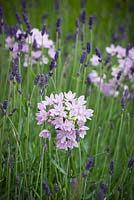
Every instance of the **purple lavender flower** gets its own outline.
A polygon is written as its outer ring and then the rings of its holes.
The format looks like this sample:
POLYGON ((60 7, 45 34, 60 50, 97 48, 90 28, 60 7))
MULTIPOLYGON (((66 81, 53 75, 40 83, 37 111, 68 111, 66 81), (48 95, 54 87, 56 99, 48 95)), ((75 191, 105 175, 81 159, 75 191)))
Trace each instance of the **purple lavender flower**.
POLYGON ((34 39, 33 43, 33 47, 34 51, 37 51, 38 50, 37 43, 36 39, 34 39))
POLYGON ((107 191, 107 187, 106 184, 102 183, 99 190, 98 195, 98 200, 104 200, 105 195, 107 191))
POLYGON ((21 77, 22 76, 18 73, 16 73, 15 77, 17 82, 20 83, 22 82, 21 77))
POLYGON ((86 165, 86 170, 90 170, 93 165, 94 161, 94 157, 91 157, 88 161, 86 165))
POLYGON ((83 178, 87 177, 88 174, 85 172, 83 172, 82 175, 82 177, 85 177, 83 178))
POLYGON ((42 37, 46 32, 47 34, 47 31, 46 24, 43 24, 42 31, 41 30, 42 37))
POLYGON ((83 10, 80 15, 80 19, 83 24, 85 24, 86 18, 86 12, 87 11, 83 10))
POLYGON ((23 17, 25 24, 26 22, 27 29, 27 33, 31 34, 32 26, 26 14, 24 13, 23 12, 23 17))
POLYGON ((121 106, 123 110, 124 110, 126 106, 126 102, 124 97, 122 97, 121 102, 121 106))
POLYGON ((92 82, 89 74, 87 77, 87 79, 86 83, 89 85, 91 85, 92 82))
POLYGON ((15 14, 15 15, 18 22, 20 25, 22 22, 22 20, 19 14, 18 13, 17 11, 15 14))
POLYGON ((84 51, 81 56, 80 59, 80 63, 83 64, 86 58, 86 52, 84 51))
POLYGON ((3 9, 1 5, 0 8, 0 18, 3 18, 3 9))
POLYGON ((7 35, 10 35, 10 29, 6 21, 4 21, 3 25, 4 29, 4 33, 7 35))
POLYGON ((41 76, 40 74, 37 74, 35 78, 34 83, 36 86, 38 84, 41 76))
POLYGON ((76 28, 79 28, 80 26, 80 22, 78 18, 77 18, 75 22, 76 28))
POLYGON ((80 140, 80 131, 78 130, 76 130, 76 141, 79 142, 80 140))
POLYGON ((119 80, 121 78, 122 72, 123 71, 119 71, 117 75, 117 80, 119 80))
POLYGON ((111 59, 111 55, 109 55, 106 59, 104 64, 107 65, 110 61, 111 59))
POLYGON ((46 196, 49 196, 47 197, 51 196, 51 192, 48 184, 47 181, 44 180, 42 183, 42 186, 45 192, 46 196))
POLYGON ((96 55, 100 58, 101 58, 100 50, 97 48, 95 48, 96 55))
POLYGON ((9 102, 8 104, 8 100, 4 100, 3 105, 3 109, 6 110, 7 110, 9 102))
POLYGON ((16 26, 12 26, 10 29, 10 35, 15 36, 18 30, 18 25, 14 25, 16 26))
POLYGON ((87 42, 87 53, 89 54, 91 50, 90 42, 87 42))
POLYGON ((52 60, 49 66, 49 69, 52 70, 56 67, 55 60, 52 59, 52 60))
POLYGON ((15 59, 12 63, 12 70, 9 77, 10 80, 14 80, 14 77, 18 83, 21 83, 21 75, 19 74, 18 65, 18 59, 15 59))
POLYGON ((92 29, 94 21, 94 16, 90 16, 89 21, 89 29, 92 29))
POLYGON ((62 37, 61 36, 61 18, 59 17, 56 22, 56 31, 58 34, 58 38, 62 37))
POLYGON ((42 88, 46 87, 48 84, 48 75, 41 74, 39 86, 42 88))
POLYGON ((134 157, 131 157, 128 163, 128 168, 130 168, 134 167, 134 157))
POLYGON ((55 63, 58 59, 59 53, 57 50, 54 57, 55 63))
POLYGON ((23 42, 20 41, 18 44, 18 49, 20 52, 23 48, 23 42))

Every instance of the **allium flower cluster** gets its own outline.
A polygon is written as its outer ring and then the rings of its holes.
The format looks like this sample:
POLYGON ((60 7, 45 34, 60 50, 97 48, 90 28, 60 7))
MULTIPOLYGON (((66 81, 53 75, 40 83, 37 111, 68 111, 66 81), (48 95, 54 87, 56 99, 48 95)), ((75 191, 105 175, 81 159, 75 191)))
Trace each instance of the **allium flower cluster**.
MULTIPOLYGON (((92 83, 101 90, 101 92, 105 94, 107 96, 112 96, 117 97, 119 93, 119 89, 123 91, 123 93, 126 98, 130 98, 132 93, 131 90, 133 90, 134 86, 134 47, 129 48, 128 50, 118 45, 119 46, 116 46, 113 44, 112 43, 110 47, 106 47, 106 51, 109 55, 109 56, 105 62, 105 65, 109 65, 110 62, 113 57, 114 59, 114 66, 112 63, 111 68, 112 69, 108 71, 108 76, 105 74, 101 75, 101 77, 98 75, 97 70, 93 70, 88 76, 87 78, 88 82, 92 83)), ((99 64, 99 58, 97 55, 93 55, 93 56, 90 60, 93 66, 98 66, 99 64)))
POLYGON ((40 64, 46 64, 50 61, 48 60, 54 59, 55 55, 55 49, 53 41, 49 39, 49 35, 45 32, 44 31, 42 35, 42 31, 38 30, 37 28, 33 28, 29 34, 18 29, 16 33, 8 36, 6 39, 6 42, 5 47, 11 51, 11 55, 13 59, 15 59, 19 56, 17 55, 24 55, 24 61, 23 65, 26 67, 30 65, 36 64, 37 62, 40 64))
MULTIPOLYGON (((85 125, 85 124, 88 119, 90 120, 93 115, 93 110, 91 109, 87 109, 85 103, 86 105, 86 101, 83 95, 78 98, 76 98, 76 94, 70 91, 66 93, 54 94, 56 95, 52 94, 50 96, 46 96, 44 101, 38 103, 38 112, 36 115, 37 124, 40 125, 44 124, 44 122, 46 122, 54 127, 56 132, 56 147, 59 149, 66 149, 64 150, 73 149, 74 147, 78 147, 78 141, 86 135, 86 131, 90 129, 85 125)), ((40 133, 40 137, 46 138, 50 139, 51 135, 50 131, 44 130, 40 133)))

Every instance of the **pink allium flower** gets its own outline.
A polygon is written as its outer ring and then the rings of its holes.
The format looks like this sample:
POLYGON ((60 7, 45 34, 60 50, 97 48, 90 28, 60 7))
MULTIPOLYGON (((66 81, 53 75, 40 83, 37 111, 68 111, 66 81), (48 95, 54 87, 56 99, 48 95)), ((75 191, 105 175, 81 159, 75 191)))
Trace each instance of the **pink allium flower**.
POLYGON ((124 58, 126 55, 126 49, 118 45, 116 48, 117 56, 117 58, 124 58))
POLYGON ((13 52, 18 52, 18 43, 16 41, 13 45, 13 52))
POLYGON ((50 139, 51 138, 51 134, 47 129, 46 131, 45 129, 41 131, 39 135, 39 136, 43 138, 47 138, 50 139))
POLYGON ((103 77, 99 77, 96 71, 94 69, 88 76, 89 79, 90 77, 91 82, 95 84, 97 87, 101 85, 103 82, 105 78, 105 74, 104 73, 103 77))
POLYGON ((48 51, 49 56, 54 59, 56 51, 55 53, 55 50, 52 48, 50 48, 48 51))
POLYGON ((28 44, 24 44, 23 43, 22 52, 27 53, 28 53, 29 49, 29 48, 28 44))
POLYGON ((103 83, 101 86, 101 91, 107 96, 117 96, 117 93, 115 92, 117 92, 114 87, 115 86, 110 83, 103 83))
POLYGON ((114 44, 111 44, 110 47, 106 47, 106 52, 112 56, 114 56, 115 55, 117 51, 116 52, 116 48, 114 44))
POLYGON ((134 62, 134 47, 130 49, 128 53, 129 58, 133 60, 134 62))
POLYGON ((43 124, 48 118, 48 114, 45 110, 41 110, 40 112, 36 114, 36 118, 37 122, 38 125, 43 124))
POLYGON ((13 47, 13 39, 9 36, 8 36, 5 41, 6 41, 5 47, 8 48, 8 49, 13 47))
POLYGON ((6 38, 6 42, 5 47, 8 49, 13 48, 13 51, 11 51, 11 55, 13 59, 17 58, 19 52, 21 52, 21 55, 24 55, 24 61, 23 66, 26 67, 36 64, 37 62, 41 65, 44 64, 48 64, 49 60, 50 57, 50 59, 53 58, 54 60, 55 54, 55 47, 53 41, 49 39, 49 36, 46 32, 43 36, 41 32, 41 31, 36 28, 34 28, 31 30, 32 34, 28 34, 27 37, 25 37, 26 33, 20 30, 18 30, 15 36, 9 37, 6 38), (21 48, 19 48, 19 44, 18 39, 21 35, 21 48), (45 49, 46 53, 46 55, 43 55, 43 49, 45 49), (33 51, 31 48, 31 47, 34 49, 33 51), (36 44, 35 46, 35 42, 36 40, 36 44))
POLYGON ((41 125, 45 122, 46 122, 51 125, 55 128, 57 134, 56 139, 56 147, 59 149, 65 149, 65 150, 69 149, 73 149, 74 147, 78 147, 78 141, 76 136, 79 132, 79 138, 84 138, 85 134, 86 136, 86 131, 90 129, 86 125, 85 127, 85 122, 93 116, 93 110, 91 109, 87 109, 86 106, 85 96, 80 96, 79 98, 75 98, 76 94, 69 91, 68 93, 64 92, 65 93, 55 94, 56 95, 52 94, 50 96, 46 96, 44 101, 38 103, 38 112, 36 115, 37 124, 41 125))
POLYGON ((19 28, 16 33, 16 37, 19 38, 19 37, 22 33, 22 32, 19 28))
POLYGON ((100 58, 96 55, 93 55, 91 59, 90 60, 93 66, 95 66, 99 65, 100 61, 99 63, 100 58))
POLYGON ((42 51, 32 51, 32 57, 35 59, 39 59, 41 57, 42 53, 42 51))
POLYGON ((43 56, 40 62, 40 64, 48 64, 48 58, 43 56))
POLYGON ((67 103, 69 101, 73 102, 75 98, 76 94, 77 93, 72 93, 72 91, 67 92, 69 93, 64 93, 67 103))

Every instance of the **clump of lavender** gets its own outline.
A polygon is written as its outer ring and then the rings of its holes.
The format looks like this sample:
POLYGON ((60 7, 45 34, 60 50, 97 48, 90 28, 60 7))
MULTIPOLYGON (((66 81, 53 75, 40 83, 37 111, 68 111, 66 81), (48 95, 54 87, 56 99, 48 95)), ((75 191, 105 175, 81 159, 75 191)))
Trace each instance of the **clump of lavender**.
MULTIPOLYGON (((56 137, 56 147, 59 149, 64 149, 66 150, 75 148, 73 147, 78 147, 78 142, 76 133, 79 132, 79 138, 84 138, 85 134, 86 136, 86 131, 90 129, 85 125, 87 119, 91 119, 93 115, 93 110, 91 109, 87 109, 85 103, 86 105, 86 102, 83 95, 78 98, 75 98, 76 94, 69 91, 68 93, 52 94, 51 93, 50 97, 46 96, 44 101, 40 103, 38 103, 38 112, 36 115, 36 119, 39 125, 43 124, 45 122, 52 125, 55 129, 57 134, 56 137)), ((40 137, 47 138, 51 139, 51 134, 48 130, 44 130, 40 132, 40 137)))
POLYGON ((128 168, 130 168, 134 167, 134 157, 131 157, 128 163, 128 168))

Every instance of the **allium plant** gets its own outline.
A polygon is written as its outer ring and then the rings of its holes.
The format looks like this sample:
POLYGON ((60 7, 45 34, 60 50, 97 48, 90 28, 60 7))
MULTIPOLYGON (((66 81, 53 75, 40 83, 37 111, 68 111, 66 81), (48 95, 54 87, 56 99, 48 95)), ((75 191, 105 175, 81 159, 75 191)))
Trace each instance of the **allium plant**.
MULTIPOLYGON (((116 46, 112 44, 111 45, 110 47, 106 47, 106 51, 109 55, 108 59, 105 62, 106 66, 110 62, 111 58, 115 59, 114 62, 115 63, 110 71, 110 78, 108 78, 109 76, 109 71, 103 73, 103 77, 100 73, 100 75, 98 75, 97 68, 88 74, 88 82, 92 83, 97 87, 99 88, 101 92, 107 96, 111 96, 116 97, 119 95, 119 89, 121 90, 126 97, 126 98, 130 98, 131 94, 132 92, 133 94, 134 83, 133 85, 134 77, 134 49, 133 47, 127 50, 121 46, 116 46)), ((91 59, 90 60, 92 65, 95 66, 99 67, 97 66, 100 64, 99 59, 100 58, 96 55, 93 55, 91 59)))
MULTIPOLYGON (((90 120, 93 115, 93 110, 91 109, 87 109, 86 106, 86 101, 84 96, 80 96, 79 98, 76 98, 76 94, 70 91, 66 93, 54 94, 56 95, 52 94, 50 96, 46 96, 44 101, 38 103, 38 113, 36 114, 36 118, 38 125, 41 125, 45 123, 52 125, 55 129, 56 135, 56 147, 59 149, 66 149, 64 150, 73 149, 74 147, 78 147, 78 143, 80 139, 85 137, 84 136, 86 135, 86 131, 90 129, 85 124, 88 119, 90 120)), ((51 135, 50 131, 44 130, 38 135, 41 137, 50 139, 51 135)))
POLYGON ((55 47, 53 41, 49 39, 49 35, 45 32, 41 33, 43 32, 37 29, 38 28, 33 28, 30 32, 30 34, 27 33, 18 29, 15 34, 11 35, 10 35, 6 38, 6 42, 5 47, 11 51, 11 55, 12 59, 16 59, 18 55, 19 54, 24 56, 23 66, 27 67, 27 66, 35 64, 38 62, 40 64, 48 64, 49 60, 54 59, 55 55, 55 47))

